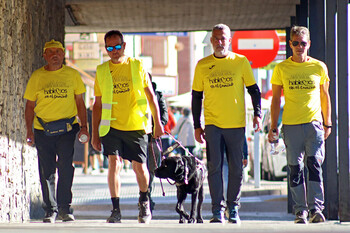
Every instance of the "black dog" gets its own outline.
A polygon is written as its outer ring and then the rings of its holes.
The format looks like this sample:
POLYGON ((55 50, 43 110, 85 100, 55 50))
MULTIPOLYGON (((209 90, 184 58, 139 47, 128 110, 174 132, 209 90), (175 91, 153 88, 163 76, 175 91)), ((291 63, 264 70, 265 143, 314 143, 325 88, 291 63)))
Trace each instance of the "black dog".
POLYGON ((188 219, 188 223, 195 223, 196 220, 198 224, 199 223, 203 223, 203 220, 201 212, 202 210, 202 205, 204 197, 203 186, 204 178, 205 180, 206 170, 205 165, 198 159, 192 156, 183 156, 179 157, 176 156, 172 157, 168 157, 163 160, 160 167, 155 170, 155 176, 161 178, 167 178, 171 179, 176 182, 177 192, 177 197, 178 201, 175 210, 179 213, 180 217, 179 223, 184 223, 186 218, 187 221, 188 219), (190 215, 184 210, 183 204, 188 194, 192 194, 191 210, 190 215), (195 210, 197 210, 197 217, 195 214, 195 210), (198 198, 198 204, 196 203, 198 198))

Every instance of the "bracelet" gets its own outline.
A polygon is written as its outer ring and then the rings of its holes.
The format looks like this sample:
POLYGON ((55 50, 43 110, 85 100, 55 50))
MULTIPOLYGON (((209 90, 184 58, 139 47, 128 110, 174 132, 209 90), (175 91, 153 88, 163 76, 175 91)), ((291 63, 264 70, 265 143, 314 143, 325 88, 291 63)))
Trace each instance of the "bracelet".
POLYGON ((83 125, 85 126, 80 126, 80 128, 87 128, 87 125, 83 125))
POLYGON ((323 124, 324 127, 327 128, 332 128, 332 125, 327 125, 323 124))

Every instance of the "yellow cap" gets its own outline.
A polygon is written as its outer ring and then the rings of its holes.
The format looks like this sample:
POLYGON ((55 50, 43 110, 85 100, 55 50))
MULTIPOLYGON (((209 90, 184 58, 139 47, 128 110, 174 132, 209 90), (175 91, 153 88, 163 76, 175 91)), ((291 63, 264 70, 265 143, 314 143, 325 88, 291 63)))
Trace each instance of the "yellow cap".
POLYGON ((43 51, 46 52, 44 51, 48 48, 60 48, 64 51, 65 50, 61 42, 57 41, 56 41, 52 39, 51 41, 45 43, 45 45, 43 51))

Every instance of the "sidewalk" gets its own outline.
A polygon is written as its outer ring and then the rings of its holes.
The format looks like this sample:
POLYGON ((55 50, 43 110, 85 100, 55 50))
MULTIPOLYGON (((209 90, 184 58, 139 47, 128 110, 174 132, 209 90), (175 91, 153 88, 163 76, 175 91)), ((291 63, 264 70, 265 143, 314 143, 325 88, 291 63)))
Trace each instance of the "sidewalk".
MULTIPOLYGON (((55 224, 42 223, 41 219, 32 221, 28 223, 22 223, 0 224, 0 233, 12 233, 16 232, 27 233, 39 233, 43 232, 58 233, 66 232, 89 233, 108 233, 112 232, 125 233, 195 233, 228 233, 287 232, 309 233, 318 232, 326 233, 333 232, 350 232, 350 223, 339 223, 339 221, 329 221, 325 223, 304 225, 294 224, 294 216, 287 213, 286 182, 275 182, 261 181, 261 187, 256 189, 251 181, 243 183, 240 214, 242 221, 241 225, 231 224, 210 224, 209 220, 211 216, 210 198, 207 183, 205 183, 205 199, 203 205, 204 224, 178 224, 178 215, 175 210, 176 196, 176 188, 163 179, 163 185, 166 197, 163 197, 159 179, 156 179, 153 197, 156 204, 151 223, 147 225, 137 223, 138 209, 137 211, 138 189, 133 171, 122 172, 121 177, 122 181, 121 200, 122 223, 118 224, 106 223, 106 218, 110 216, 111 204, 107 183, 107 173, 91 175, 84 175, 79 167, 75 173, 73 185, 73 205, 76 222, 64 222, 57 220, 55 224)), ((188 196, 185 208, 189 210, 190 195, 188 196)))
MULTIPOLYGON (((261 219, 269 220, 273 219, 280 220, 284 219, 293 220, 293 216, 287 213, 287 208, 286 197, 287 191, 286 182, 275 182, 261 181, 261 188, 255 188, 253 181, 249 180, 243 184, 242 193, 240 214, 242 219, 261 219), (269 208, 264 207, 268 204, 269 208)), ((111 202, 107 182, 107 176, 106 171, 102 174, 86 175, 78 168, 76 170, 73 185, 73 201, 72 206, 74 209, 74 213, 77 219, 105 219, 110 216, 111 202)), ((159 178, 155 178, 154 187, 152 194, 153 201, 156 203, 153 215, 153 219, 178 219, 178 215, 175 211, 175 206, 177 201, 176 192, 176 187, 172 185, 166 180, 162 180, 163 189, 165 194, 164 197, 159 178)), ((127 173, 123 170, 121 174, 122 185, 120 202, 123 219, 136 219, 138 214, 137 205, 139 194, 138 187, 134 173, 131 169, 127 173)), ((211 202, 207 181, 204 185, 205 198, 203 204, 203 218, 208 221, 211 216, 211 202)), ((191 198, 189 194, 186 200, 185 205, 186 210, 189 211, 191 198)))

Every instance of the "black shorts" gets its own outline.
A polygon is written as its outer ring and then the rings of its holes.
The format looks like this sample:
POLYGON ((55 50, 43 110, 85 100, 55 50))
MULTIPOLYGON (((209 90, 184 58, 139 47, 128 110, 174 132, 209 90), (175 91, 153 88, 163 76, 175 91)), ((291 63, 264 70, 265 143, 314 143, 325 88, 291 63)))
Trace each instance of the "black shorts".
POLYGON ((101 138, 101 140, 103 147, 103 153, 105 156, 112 155, 117 155, 127 160, 132 161, 136 161, 142 163, 146 163, 147 159, 147 149, 148 139, 147 135, 144 130, 130 131, 123 131, 111 128, 108 134, 101 138))

